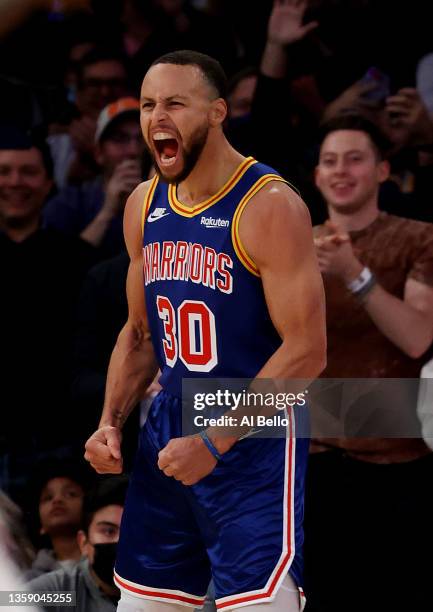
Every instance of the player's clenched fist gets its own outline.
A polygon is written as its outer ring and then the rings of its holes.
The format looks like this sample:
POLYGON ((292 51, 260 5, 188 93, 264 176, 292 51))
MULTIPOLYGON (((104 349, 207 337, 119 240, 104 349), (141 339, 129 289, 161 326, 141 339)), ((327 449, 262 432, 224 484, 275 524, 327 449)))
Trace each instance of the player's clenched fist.
POLYGON ((86 451, 84 457, 98 473, 102 474, 106 473, 117 474, 121 473, 123 468, 123 462, 121 454, 121 432, 119 428, 111 426, 103 426, 94 433, 87 441, 85 447, 86 451))
POLYGON ((175 438, 169 441, 165 448, 159 452, 158 461, 158 466, 167 476, 171 476, 185 485, 190 486, 195 484, 210 473, 215 467, 217 462, 205 445, 202 439, 198 437, 187 437, 183 438, 175 438))

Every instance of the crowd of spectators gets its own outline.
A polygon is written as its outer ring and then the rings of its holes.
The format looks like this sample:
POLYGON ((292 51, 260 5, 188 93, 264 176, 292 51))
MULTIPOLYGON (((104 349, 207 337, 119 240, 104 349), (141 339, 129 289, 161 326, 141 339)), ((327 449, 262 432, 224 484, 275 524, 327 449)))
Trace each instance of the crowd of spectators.
MULTIPOLYGON (((0 237, 2 297, 0 311, 3 395, 0 434, 0 528, 8 571, 36 589, 77 590, 84 610, 114 610, 118 594, 110 574, 124 498, 125 478, 98 479, 85 470, 83 444, 98 424, 110 354, 128 313, 124 288, 128 261, 123 241, 122 218, 126 198, 140 182, 152 176, 153 169, 140 132, 138 99, 141 79, 152 61, 165 52, 189 47, 219 59, 229 77, 227 135, 236 149, 273 167, 300 191, 310 210, 318 259, 326 291, 329 352, 325 378, 418 379, 433 353, 433 51, 426 2, 390 3, 385 0, 270 0, 259 2, 215 0, 13 0, 0 3, 0 237)), ((417 391, 392 397, 400 427, 387 436, 373 431, 392 401, 387 394, 364 400, 362 424, 350 412, 334 414, 332 424, 319 422, 312 445, 306 496, 306 587, 308 612, 431 610, 429 517, 433 511, 431 443, 416 430, 417 391)), ((157 387, 153 387, 129 421, 124 435, 125 471, 129 471, 146 408, 157 387)))

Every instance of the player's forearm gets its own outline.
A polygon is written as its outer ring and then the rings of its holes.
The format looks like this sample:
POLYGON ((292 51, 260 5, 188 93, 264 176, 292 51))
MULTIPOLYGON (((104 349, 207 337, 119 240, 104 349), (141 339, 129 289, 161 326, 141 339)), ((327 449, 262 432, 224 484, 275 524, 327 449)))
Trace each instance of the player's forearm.
POLYGON ((122 329, 112 355, 108 372, 106 391, 103 412, 99 427, 109 425, 122 428, 130 412, 144 396, 146 390, 154 378, 158 368, 155 358, 149 333, 139 325, 128 324, 122 329))
MULTIPOLYGON (((287 341, 282 343, 280 347, 265 364, 250 385, 248 392, 252 394, 259 394, 263 395, 282 393, 296 395, 303 392, 309 385, 326 368, 326 336, 319 333, 308 342, 303 341, 297 348, 296 343, 287 341)), ((207 434, 217 449, 221 453, 227 452, 242 436, 248 433, 250 425, 243 426, 237 425, 233 428, 221 427, 208 427, 207 434)), ((254 404, 237 408, 237 422, 242 423, 242 416, 255 417, 259 414, 269 416, 276 414, 276 410, 273 406, 254 404)))
MULTIPOLYGON (((326 337, 317 330, 317 334, 313 336, 308 340, 303 339, 299 346, 291 339, 285 339, 279 348, 264 365, 255 379, 288 380, 307 380, 312 381, 321 373, 326 365, 326 337)), ((298 335, 302 336, 302 332, 298 335)))
POLYGON ((429 347, 433 339, 432 319, 419 311, 404 301, 390 294, 379 285, 376 285, 367 296, 364 306, 370 317, 381 332, 394 344, 410 357, 418 359, 429 347))

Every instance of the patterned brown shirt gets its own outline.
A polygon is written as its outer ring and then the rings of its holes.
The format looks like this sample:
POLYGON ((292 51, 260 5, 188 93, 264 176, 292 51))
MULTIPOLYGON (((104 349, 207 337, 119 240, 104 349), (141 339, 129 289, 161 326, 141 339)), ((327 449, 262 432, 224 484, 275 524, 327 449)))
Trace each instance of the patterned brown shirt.
MULTIPOLYGON (((427 360, 427 354, 418 359, 410 358, 380 332, 362 305, 358 303, 346 288, 343 281, 330 275, 324 275, 327 310, 328 357, 326 369, 322 376, 332 378, 418 378, 422 366, 427 360)), ((362 230, 349 232, 355 254, 362 263, 373 271, 380 285, 391 294, 403 300, 406 281, 410 278, 433 287, 433 225, 397 217, 381 212, 374 222, 362 230)), ((351 443, 340 440, 338 446, 366 451, 396 448, 397 440, 363 442, 359 439, 351 443)), ((315 237, 326 235, 328 229, 324 226, 316 226, 315 237)), ((407 440, 402 446, 407 448, 421 441, 407 440)))

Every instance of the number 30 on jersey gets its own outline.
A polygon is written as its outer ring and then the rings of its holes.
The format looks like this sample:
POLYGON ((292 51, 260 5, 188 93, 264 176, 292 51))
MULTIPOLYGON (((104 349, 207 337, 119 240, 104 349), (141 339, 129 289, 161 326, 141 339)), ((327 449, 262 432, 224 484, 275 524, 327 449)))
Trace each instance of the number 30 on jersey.
POLYGON ((163 296, 157 296, 157 303, 158 314, 163 323, 164 332, 163 347, 167 366, 174 367, 179 357, 188 370, 198 372, 210 372, 218 363, 215 321, 214 315, 205 303, 201 301, 186 300, 175 310, 169 299, 163 296))

